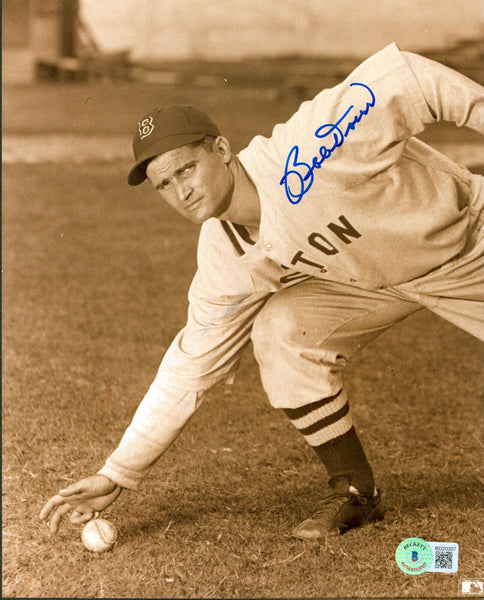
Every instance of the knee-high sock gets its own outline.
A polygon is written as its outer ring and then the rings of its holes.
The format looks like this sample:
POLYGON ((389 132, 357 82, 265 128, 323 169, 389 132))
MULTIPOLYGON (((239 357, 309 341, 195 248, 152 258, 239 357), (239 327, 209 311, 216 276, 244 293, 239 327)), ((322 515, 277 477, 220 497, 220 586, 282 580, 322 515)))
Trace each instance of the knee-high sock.
POLYGON ((357 488, 360 493, 367 495, 373 495, 374 489, 374 480, 372 470, 353 425, 345 391, 343 389, 335 395, 295 409, 284 409, 285 413, 315 451, 327 470, 330 478, 329 484, 336 490, 347 489, 348 483, 357 488))

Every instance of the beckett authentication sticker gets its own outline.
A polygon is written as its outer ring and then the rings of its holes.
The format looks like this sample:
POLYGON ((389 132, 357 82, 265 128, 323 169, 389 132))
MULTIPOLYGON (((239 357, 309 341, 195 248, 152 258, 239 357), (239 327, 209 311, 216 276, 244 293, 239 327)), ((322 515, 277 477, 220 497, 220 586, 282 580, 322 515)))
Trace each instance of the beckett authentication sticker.
POLYGON ((406 573, 414 575, 427 572, 455 573, 458 569, 458 544, 445 542, 428 542, 418 538, 408 538, 400 543, 396 550, 395 557, 397 564, 401 570, 406 573))
POLYGON ((407 574, 417 575, 428 571, 432 564, 433 560, 433 554, 431 546, 425 541, 419 538, 408 538, 400 543, 395 552, 395 559, 400 569, 407 574))

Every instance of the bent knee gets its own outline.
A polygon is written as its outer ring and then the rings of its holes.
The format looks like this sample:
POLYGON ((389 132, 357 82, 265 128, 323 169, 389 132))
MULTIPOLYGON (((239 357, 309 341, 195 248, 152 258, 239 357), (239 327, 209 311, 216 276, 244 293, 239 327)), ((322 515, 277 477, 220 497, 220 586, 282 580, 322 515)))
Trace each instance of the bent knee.
POLYGON ((328 347, 326 342, 331 331, 320 315, 316 323, 313 311, 301 309, 300 305, 293 302, 294 297, 299 301, 300 297, 282 292, 275 295, 268 301, 255 320, 252 332, 254 355, 258 363, 263 386, 269 398, 270 403, 276 408, 289 408, 306 404, 334 394, 342 388, 342 371, 346 363, 346 358, 340 352, 338 347, 328 347))
POLYGON ((275 295, 266 304, 257 316, 253 325, 251 336, 254 347, 256 353, 265 352, 272 348, 276 348, 287 344, 291 345, 304 339, 307 335, 310 328, 309 323, 305 323, 296 307, 275 295))
POLYGON ((298 294, 295 286, 277 293, 271 297, 254 321, 251 336, 256 353, 265 352, 273 348, 284 347, 311 348, 315 347, 322 348, 326 340, 333 332, 332 318, 327 317, 319 311, 317 318, 311 304, 307 302, 305 296, 298 294))

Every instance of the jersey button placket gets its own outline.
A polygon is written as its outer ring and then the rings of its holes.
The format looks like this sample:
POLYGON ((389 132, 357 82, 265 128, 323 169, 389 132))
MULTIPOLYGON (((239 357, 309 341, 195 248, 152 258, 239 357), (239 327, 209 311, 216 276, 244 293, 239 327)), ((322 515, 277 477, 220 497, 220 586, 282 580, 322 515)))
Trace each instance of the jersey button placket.
POLYGON ((269 243, 267 243, 264 248, 264 249, 266 253, 270 253, 273 249, 273 246, 269 243))

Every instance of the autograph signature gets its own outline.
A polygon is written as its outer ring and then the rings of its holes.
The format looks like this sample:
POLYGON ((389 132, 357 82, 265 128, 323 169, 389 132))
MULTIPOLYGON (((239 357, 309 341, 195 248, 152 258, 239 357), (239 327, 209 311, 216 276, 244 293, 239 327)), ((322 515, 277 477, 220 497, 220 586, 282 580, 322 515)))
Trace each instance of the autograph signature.
POLYGON ((360 86, 369 92, 370 100, 366 104, 356 115, 353 111, 354 105, 350 106, 339 119, 336 123, 323 125, 314 132, 315 138, 322 139, 326 138, 332 134, 333 144, 330 148, 322 144, 319 149, 319 155, 312 158, 311 164, 299 160, 299 146, 295 145, 290 151, 286 160, 284 175, 280 181, 280 185, 284 185, 287 198, 292 204, 298 204, 311 187, 314 181, 314 170, 321 168, 324 162, 331 157, 336 148, 342 146, 349 133, 354 130, 356 126, 375 104, 375 96, 370 88, 364 84, 355 82, 349 86, 360 86), (347 117, 353 120, 343 123, 347 117))

